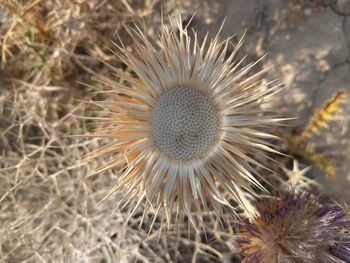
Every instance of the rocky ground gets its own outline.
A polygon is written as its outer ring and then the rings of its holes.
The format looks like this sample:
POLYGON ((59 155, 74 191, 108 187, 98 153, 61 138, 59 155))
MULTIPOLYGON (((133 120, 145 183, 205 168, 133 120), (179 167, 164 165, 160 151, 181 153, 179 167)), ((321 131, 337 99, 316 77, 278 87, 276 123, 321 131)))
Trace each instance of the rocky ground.
MULTIPOLYGON (((287 111, 290 116, 294 116, 298 118, 294 123, 299 129, 304 126, 315 109, 319 108, 338 90, 345 90, 348 94, 350 90, 350 69, 349 58, 350 24, 350 0, 344 0, 287 0, 283 1, 277 0, 208 0, 204 1, 179 1, 179 5, 189 17, 196 12, 192 26, 203 35, 208 31, 216 33, 225 19, 222 35, 227 36, 235 34, 241 35, 247 29, 243 50, 253 59, 269 53, 264 63, 269 64, 274 63, 278 64, 276 76, 282 79, 285 84, 286 88, 276 102, 282 111, 287 111)), ((343 112, 337 115, 336 121, 330 124, 330 129, 322 131, 315 139, 315 144, 319 153, 323 153, 332 160, 337 170, 337 181, 331 181, 323 177, 317 176, 318 180, 323 186, 324 190, 336 198, 342 200, 350 201, 350 124, 349 120, 350 108, 347 102, 342 108, 343 112)))

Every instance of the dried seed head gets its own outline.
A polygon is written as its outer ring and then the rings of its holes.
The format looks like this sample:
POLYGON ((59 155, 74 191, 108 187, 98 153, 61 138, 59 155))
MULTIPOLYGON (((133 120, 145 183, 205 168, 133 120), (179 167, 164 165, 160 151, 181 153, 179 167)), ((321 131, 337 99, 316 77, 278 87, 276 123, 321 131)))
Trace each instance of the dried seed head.
POLYGON ((296 263, 343 263, 350 262, 350 222, 344 209, 336 205, 327 205, 323 206, 319 204, 317 198, 309 192, 302 194, 288 192, 268 203, 265 203, 258 206, 259 216, 255 216, 251 222, 248 221, 242 225, 239 242, 241 246, 241 251, 246 257, 243 262, 246 263, 296 263))
POLYGON ((136 73, 137 78, 115 68, 115 73, 127 83, 117 82, 103 76, 96 77, 101 83, 110 88, 109 92, 110 100, 97 102, 107 113, 102 123, 93 136, 111 139, 110 143, 91 153, 87 158, 91 160, 103 155, 112 155, 113 159, 100 170, 104 170, 114 167, 123 167, 122 173, 111 192, 120 190, 123 194, 121 204, 126 204, 133 200, 139 200, 138 205, 145 198, 145 212, 152 205, 157 211, 164 207, 169 223, 170 213, 174 208, 177 212, 176 220, 186 215, 195 226, 197 221, 191 212, 213 209, 220 213, 222 204, 228 204, 229 200, 218 190, 218 183, 230 194, 232 199, 244 207, 249 205, 240 190, 248 189, 252 185, 263 189, 258 180, 260 176, 252 166, 260 165, 253 157, 265 156, 266 152, 276 152, 268 145, 267 140, 275 137, 261 130, 261 126, 270 126, 282 120, 275 115, 263 111, 261 107, 268 97, 280 90, 281 86, 273 81, 267 82, 261 79, 272 67, 268 67, 255 74, 250 73, 258 62, 241 66, 243 60, 235 60, 235 54, 242 44, 242 38, 228 56, 229 39, 221 42, 218 35, 208 43, 204 42, 200 44, 195 33, 192 40, 179 19, 175 24, 172 20, 170 27, 162 25, 159 39, 148 39, 139 28, 133 29, 126 27, 134 41, 134 53, 120 45, 118 54, 121 60, 136 73))
POLYGON ((183 161, 197 158, 209 150, 210 146, 215 142, 218 130, 217 112, 209 98, 196 89, 189 87, 175 87, 163 93, 156 102, 153 110, 152 123, 152 127, 153 139, 156 146, 162 152, 175 160, 183 161))

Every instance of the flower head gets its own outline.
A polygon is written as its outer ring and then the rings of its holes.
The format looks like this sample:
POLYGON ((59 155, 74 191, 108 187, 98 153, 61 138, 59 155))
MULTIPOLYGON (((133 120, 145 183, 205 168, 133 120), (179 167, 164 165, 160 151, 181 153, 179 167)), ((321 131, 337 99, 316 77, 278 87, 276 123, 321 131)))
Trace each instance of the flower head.
POLYGON ((288 192, 270 202, 259 205, 257 209, 259 215, 255 216, 251 221, 247 221, 242 225, 239 241, 241 251, 246 257, 243 262, 248 263, 341 263, 350 262, 350 234, 346 231, 350 230, 350 222, 347 212, 341 207, 337 205, 320 205, 316 197, 309 192, 298 194, 288 192))
POLYGON ((158 39, 149 39, 138 27, 134 28, 126 27, 134 42, 134 53, 121 45, 117 53, 120 58, 135 74, 128 74, 118 69, 114 69, 116 74, 125 82, 117 82, 103 76, 97 76, 98 80, 110 89, 108 93, 111 100, 96 102, 108 112, 103 123, 93 136, 110 139, 110 143, 90 154, 88 158, 92 159, 104 155, 115 156, 102 170, 123 166, 122 173, 112 191, 121 190, 124 196, 120 203, 128 203, 132 200, 146 200, 146 206, 153 206, 158 212, 163 206, 169 219, 169 213, 173 208, 178 212, 176 218, 186 214, 190 221, 195 224, 192 212, 206 210, 210 206, 220 212, 222 204, 230 204, 218 188, 218 183, 241 205, 246 206, 241 189, 249 189, 252 185, 263 189, 254 166, 263 166, 252 157, 263 156, 268 152, 276 152, 269 146, 267 139, 276 138, 260 129, 283 120, 261 108, 266 99, 281 89, 281 85, 274 81, 268 82, 261 79, 272 67, 268 67, 255 74, 251 72, 259 61, 241 67, 243 60, 235 60, 235 55, 242 43, 242 38, 228 55, 230 40, 220 41, 218 35, 209 42, 206 38, 200 45, 195 32, 192 39, 180 20, 170 26, 163 25, 158 39))

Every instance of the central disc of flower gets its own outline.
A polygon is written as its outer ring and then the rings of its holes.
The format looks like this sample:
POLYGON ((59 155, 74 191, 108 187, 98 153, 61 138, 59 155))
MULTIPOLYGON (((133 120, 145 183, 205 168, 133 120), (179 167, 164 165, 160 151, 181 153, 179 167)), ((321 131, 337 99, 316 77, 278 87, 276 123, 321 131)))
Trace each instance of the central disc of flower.
POLYGON ((209 98, 197 90, 187 86, 180 86, 168 90, 163 94, 159 98, 155 104, 152 119, 152 131, 155 144, 161 152, 165 153, 170 157, 177 160, 188 160, 199 157, 202 154, 207 151, 210 146, 214 143, 217 132, 218 123, 216 110, 209 98))

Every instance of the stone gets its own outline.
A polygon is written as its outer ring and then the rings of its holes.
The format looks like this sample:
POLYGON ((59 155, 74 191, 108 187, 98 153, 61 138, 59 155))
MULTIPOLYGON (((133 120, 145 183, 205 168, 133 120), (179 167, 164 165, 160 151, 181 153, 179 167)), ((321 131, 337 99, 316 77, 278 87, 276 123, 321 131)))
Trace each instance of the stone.
POLYGON ((350 0, 336 0, 336 1, 332 3, 332 7, 334 10, 336 12, 343 15, 349 15, 350 13, 350 0))

